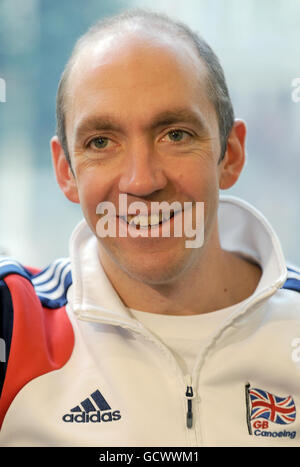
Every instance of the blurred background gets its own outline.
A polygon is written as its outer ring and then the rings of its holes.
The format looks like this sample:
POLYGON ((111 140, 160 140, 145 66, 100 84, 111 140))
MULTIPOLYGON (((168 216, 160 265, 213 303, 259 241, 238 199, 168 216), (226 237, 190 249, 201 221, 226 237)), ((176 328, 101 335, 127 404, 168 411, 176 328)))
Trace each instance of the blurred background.
POLYGON ((294 0, 49 0, 0 0, 0 76, 6 83, 5 102, 0 102, 0 250, 27 265, 42 267, 58 257, 68 256, 68 244, 70 233, 82 216, 80 207, 66 200, 57 185, 52 169, 49 142, 55 131, 55 99, 59 78, 76 40, 89 26, 100 18, 136 6, 162 11, 185 22, 200 33, 215 50, 223 66, 237 116, 245 120, 248 127, 247 164, 241 177, 235 187, 222 193, 238 196, 255 205, 270 221, 281 240, 287 260, 300 265, 300 131, 300 104, 292 99, 292 81, 300 75, 300 0, 294 0))

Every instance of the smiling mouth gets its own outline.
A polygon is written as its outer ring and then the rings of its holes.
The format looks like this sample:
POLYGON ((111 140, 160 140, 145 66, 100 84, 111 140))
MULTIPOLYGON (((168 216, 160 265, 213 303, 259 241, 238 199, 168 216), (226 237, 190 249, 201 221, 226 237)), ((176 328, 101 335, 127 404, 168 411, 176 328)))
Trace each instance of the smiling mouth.
POLYGON ((136 215, 120 216, 127 224, 134 227, 138 229, 146 229, 155 227, 167 222, 175 216, 179 211, 169 210, 171 211, 157 213, 148 215, 136 215))

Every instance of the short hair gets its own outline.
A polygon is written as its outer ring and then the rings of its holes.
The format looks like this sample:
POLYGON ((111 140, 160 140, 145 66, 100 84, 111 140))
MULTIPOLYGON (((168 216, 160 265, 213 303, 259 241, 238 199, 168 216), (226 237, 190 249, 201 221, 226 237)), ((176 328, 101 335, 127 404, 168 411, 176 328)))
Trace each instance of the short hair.
POLYGON ((74 47, 72 54, 65 67, 61 76, 57 92, 56 107, 56 133, 64 151, 66 157, 71 167, 71 162, 68 148, 65 123, 67 84, 72 68, 84 46, 105 37, 105 34, 114 33, 121 33, 124 31, 131 31, 137 26, 144 26, 147 30, 151 29, 160 33, 168 34, 173 37, 180 38, 184 40, 194 48, 198 55, 204 62, 207 68, 207 86, 208 96, 214 106, 217 116, 219 129, 221 150, 219 162, 224 158, 227 147, 227 140, 234 123, 234 112, 223 70, 218 58, 212 49, 202 37, 185 24, 179 21, 172 19, 165 14, 137 8, 114 16, 102 19, 89 28, 87 32, 78 39, 74 47))

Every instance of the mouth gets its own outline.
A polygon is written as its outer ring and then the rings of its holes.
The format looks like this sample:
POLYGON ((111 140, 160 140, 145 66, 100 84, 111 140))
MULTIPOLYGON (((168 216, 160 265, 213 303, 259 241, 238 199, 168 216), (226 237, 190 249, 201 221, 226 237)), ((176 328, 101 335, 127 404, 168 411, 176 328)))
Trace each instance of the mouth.
POLYGON ((140 214, 138 215, 134 215, 120 216, 120 218, 130 226, 134 227, 137 229, 146 229, 153 228, 168 222, 176 215, 179 211, 170 210, 170 211, 156 213, 152 213, 149 215, 144 215, 140 214))

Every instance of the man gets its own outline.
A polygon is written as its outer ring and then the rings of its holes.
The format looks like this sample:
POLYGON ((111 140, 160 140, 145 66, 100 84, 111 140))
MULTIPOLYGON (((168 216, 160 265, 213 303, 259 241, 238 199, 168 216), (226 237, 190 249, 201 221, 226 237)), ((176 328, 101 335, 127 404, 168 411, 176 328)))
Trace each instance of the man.
POLYGON ((85 218, 74 231, 70 241, 70 260, 59 260, 44 271, 29 270, 8 259, 2 259, 2 305, 9 355, 3 376, 1 445, 24 446, 294 446, 300 444, 300 422, 295 409, 300 405, 300 374, 298 360, 292 358, 293 346, 300 336, 299 272, 287 270, 278 239, 265 218, 250 205, 238 199, 219 196, 219 190, 229 189, 238 179, 244 165, 246 128, 244 122, 235 120, 222 70, 215 55, 206 43, 186 27, 163 16, 138 10, 118 16, 97 25, 79 40, 60 82, 57 103, 57 135, 50 141, 54 167, 60 188, 71 202, 80 203, 85 218), (174 231, 189 220, 195 236, 202 228, 203 240, 200 246, 187 248, 189 230, 174 231), (106 217, 103 207, 114 207, 106 217), (114 222, 118 229, 106 230, 114 222), (169 235, 162 235, 165 227, 169 228, 169 235), (138 202, 141 210, 131 209, 138 202), (204 216, 198 215, 204 205, 204 216))

